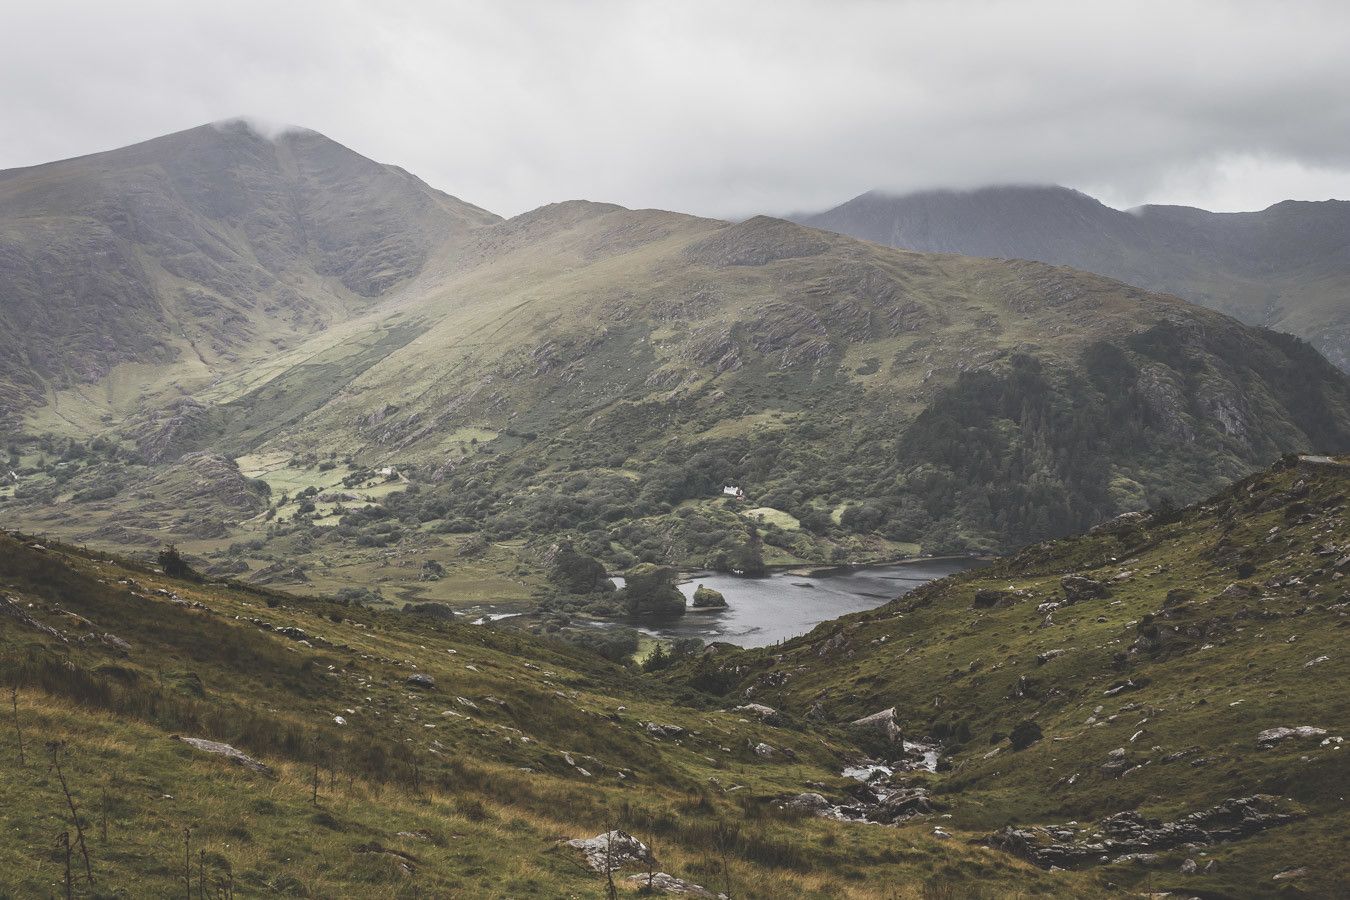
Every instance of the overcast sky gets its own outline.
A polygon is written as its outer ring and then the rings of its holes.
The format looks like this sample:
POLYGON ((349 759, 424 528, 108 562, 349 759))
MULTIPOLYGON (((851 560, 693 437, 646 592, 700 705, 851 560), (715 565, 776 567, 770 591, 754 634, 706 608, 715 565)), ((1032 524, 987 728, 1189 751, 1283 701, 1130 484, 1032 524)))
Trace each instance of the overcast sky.
POLYGON ((1350 199, 1350 2, 1030 2, 1008 3, 734 2, 338 2, 228 0, 221 3, 0 1, 0 169, 78 155, 241 114, 314 128, 368 156, 405 167, 437 187, 508 216, 556 200, 583 198, 725 216, 822 209, 873 187, 897 190, 1003 182, 1067 184, 1119 206, 1168 201, 1224 210, 1261 208, 1280 199, 1350 199))

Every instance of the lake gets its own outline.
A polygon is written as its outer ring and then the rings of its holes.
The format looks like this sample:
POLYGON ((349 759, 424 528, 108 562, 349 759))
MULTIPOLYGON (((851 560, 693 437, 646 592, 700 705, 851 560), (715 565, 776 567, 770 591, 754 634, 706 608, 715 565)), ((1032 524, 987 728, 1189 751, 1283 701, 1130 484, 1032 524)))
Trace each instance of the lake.
POLYGON ((634 623, 642 632, 668 640, 695 636, 707 642, 722 641, 745 647, 760 647, 804 634, 820 623, 848 614, 872 609, 905 594, 924 583, 966 570, 980 563, 971 559, 948 559, 836 570, 808 577, 779 572, 763 578, 746 578, 728 574, 706 573, 679 586, 688 601, 700 584, 723 593, 729 605, 726 609, 711 611, 690 611, 682 618, 634 623))

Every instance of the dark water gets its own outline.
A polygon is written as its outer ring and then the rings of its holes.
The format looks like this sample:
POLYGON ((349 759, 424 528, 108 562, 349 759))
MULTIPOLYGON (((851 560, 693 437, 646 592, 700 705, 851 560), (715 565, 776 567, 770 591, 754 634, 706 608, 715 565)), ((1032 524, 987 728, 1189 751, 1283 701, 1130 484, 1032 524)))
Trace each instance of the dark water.
POLYGON ((710 573, 679 586, 688 600, 699 584, 722 592, 730 607, 715 611, 695 611, 691 608, 683 618, 635 623, 643 632, 666 639, 697 637, 707 641, 723 641, 746 647, 763 646, 807 633, 819 623, 851 613, 872 609, 905 594, 926 582, 976 566, 978 561, 957 559, 852 569, 811 577, 781 573, 757 579, 710 573))

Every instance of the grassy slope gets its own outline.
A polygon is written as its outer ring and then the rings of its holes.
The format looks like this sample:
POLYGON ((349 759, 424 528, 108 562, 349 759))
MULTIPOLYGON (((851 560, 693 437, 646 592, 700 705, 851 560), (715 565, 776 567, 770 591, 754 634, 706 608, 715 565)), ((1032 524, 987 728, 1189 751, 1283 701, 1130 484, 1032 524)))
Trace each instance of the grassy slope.
POLYGON ((1341 748, 1302 740, 1258 750, 1256 733, 1278 726, 1314 725, 1337 737, 1350 728, 1350 662, 1345 656, 1347 580, 1350 527, 1346 514, 1350 469, 1311 471, 1288 465, 1246 479, 1171 523, 1039 545, 985 569, 935 583, 883 608, 827 624, 781 647, 719 655, 716 667, 731 678, 732 694, 804 713, 817 705, 825 721, 847 720, 894 704, 907 735, 943 734, 965 723, 972 737, 954 751, 954 769, 934 780, 961 828, 991 831, 1008 823, 1087 821, 1128 808, 1167 818, 1256 792, 1278 795, 1308 818, 1242 842, 1205 851, 1220 863, 1214 875, 1177 875, 1187 849, 1164 854, 1154 870, 1113 865, 1111 879, 1209 897, 1275 894, 1274 874, 1291 866, 1307 866, 1313 874, 1286 888, 1299 896, 1335 896, 1350 884, 1342 840, 1350 821, 1344 806, 1349 771, 1341 748), (1156 624, 1197 630, 1161 653, 1131 652, 1144 615, 1160 613, 1169 590, 1190 591, 1192 598, 1156 624), (1036 605, 1063 597, 1060 578, 1077 573, 1109 581, 1111 595, 1055 610, 1047 627, 1036 605), (1010 751, 1006 737, 1016 723, 1030 719, 1042 726, 1044 738, 1028 750, 1010 751), (974 592, 987 588, 1027 592, 1008 608, 973 609, 974 592), (1099 771, 1109 752, 1122 746, 1136 769, 1120 779, 1099 771), (1128 679, 1147 685, 1109 698, 1104 691, 1128 679), (1041 666, 1036 657, 1050 650, 1066 651, 1041 666), (1193 753, 1175 762, 1165 757, 1192 748, 1193 753), (1224 593, 1236 581, 1251 591, 1224 593))
POLYGON ((241 896, 275 893, 311 896, 603 896, 603 883, 556 843, 562 837, 589 837, 614 823, 654 842, 665 869, 743 897, 1003 896, 1009 892, 1098 894, 1091 876, 1045 874, 997 852, 937 839, 924 823, 893 830, 773 814, 766 800, 818 780, 839 787, 838 771, 849 750, 837 735, 796 723, 780 728, 751 723, 698 695, 683 693, 577 651, 514 634, 269 593, 176 581, 108 557, 0 536, 0 592, 37 620, 62 630, 69 643, 0 615, 0 676, 18 687, 18 718, 26 740, 27 766, 18 763, 13 722, 5 715, 0 815, 8 838, 0 847, 0 896, 54 894, 62 872, 53 836, 67 826, 43 742, 65 742, 65 771, 81 809, 100 891, 128 896, 170 895, 181 889, 182 831, 190 826, 212 882, 230 869, 241 896), (277 779, 256 775, 168 740, 171 733, 225 740, 275 767, 277 779), (796 762, 759 760, 748 748, 760 739, 797 752, 796 762), (679 724, 690 732, 679 741, 652 738, 640 726, 645 721, 679 724), (305 645, 251 624, 251 618, 302 628, 312 638, 305 645), (404 683, 413 670, 435 676, 436 689, 416 692, 404 683), (108 631, 132 645, 127 657, 93 638, 108 631), (315 763, 321 780, 317 807, 310 802, 315 763))

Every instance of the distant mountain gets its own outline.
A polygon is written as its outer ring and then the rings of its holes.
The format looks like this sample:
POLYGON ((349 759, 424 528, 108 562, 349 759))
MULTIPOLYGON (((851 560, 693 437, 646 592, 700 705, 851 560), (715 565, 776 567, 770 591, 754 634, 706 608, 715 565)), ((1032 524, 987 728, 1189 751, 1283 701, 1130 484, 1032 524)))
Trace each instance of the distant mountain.
POLYGON ((1152 290, 1169 292, 1248 322, 1286 331, 1308 339, 1340 368, 1350 370, 1350 201, 1282 202, 1260 212, 1216 213, 1180 206, 1146 206, 1128 211, 1115 210, 1079 192, 1060 187, 1002 186, 966 191, 933 191, 896 195, 873 190, 824 213, 794 217, 799 222, 899 248, 992 257, 1033 259, 1095 272, 1152 290))
MULTIPOLYGON (((0 416, 36 404, 53 391, 73 387, 110 404, 175 384, 187 390, 350 316, 415 277, 433 254, 444 255, 455 238, 499 218, 431 188, 401 169, 373 162, 312 131, 294 129, 269 138, 242 121, 203 126, 121 149, 34 167, 0 172, 0 416)), ((53 415, 64 414, 57 397, 53 415)))

